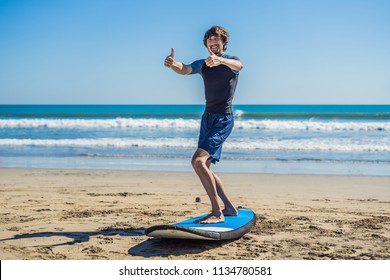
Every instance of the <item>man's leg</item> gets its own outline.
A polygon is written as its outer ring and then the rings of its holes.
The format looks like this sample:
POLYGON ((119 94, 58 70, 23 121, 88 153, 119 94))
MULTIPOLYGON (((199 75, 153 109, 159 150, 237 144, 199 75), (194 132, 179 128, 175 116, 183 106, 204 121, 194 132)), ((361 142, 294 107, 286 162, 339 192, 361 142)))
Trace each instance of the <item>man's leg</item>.
POLYGON ((219 198, 220 197, 224 204, 224 208, 222 211, 225 217, 226 216, 237 216, 238 214, 237 210, 232 203, 230 199, 226 193, 222 182, 220 178, 212 171, 210 167, 210 162, 208 166, 208 167, 212 174, 214 178, 216 183, 216 187, 219 198))
POLYGON ((224 221, 224 216, 220 207, 218 201, 217 185, 216 180, 212 172, 209 168, 210 166, 210 162, 208 159, 210 156, 208 152, 200 148, 198 148, 193 156, 191 163, 194 169, 201 181, 201 182, 205 189, 209 197, 211 202, 212 210, 210 214, 206 218, 199 221, 199 223, 218 223, 224 221))

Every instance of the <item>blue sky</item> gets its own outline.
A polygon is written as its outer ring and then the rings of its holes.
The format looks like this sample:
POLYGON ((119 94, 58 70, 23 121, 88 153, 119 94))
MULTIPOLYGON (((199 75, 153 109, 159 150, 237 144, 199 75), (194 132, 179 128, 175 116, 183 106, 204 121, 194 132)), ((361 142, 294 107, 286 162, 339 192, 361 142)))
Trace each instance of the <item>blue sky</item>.
POLYGON ((0 0, 0 104, 202 104, 204 100, 202 79, 199 75, 181 76, 163 66, 164 59, 170 52, 171 47, 175 47, 175 59, 187 63, 206 57, 208 53, 202 42, 204 32, 213 25, 222 25, 230 31, 230 38, 227 53, 240 57, 244 65, 239 79, 234 104, 390 104, 390 0, 253 0, 195 1, 173 0, 158 1, 102 0, 65 1, 39 0, 0 0))

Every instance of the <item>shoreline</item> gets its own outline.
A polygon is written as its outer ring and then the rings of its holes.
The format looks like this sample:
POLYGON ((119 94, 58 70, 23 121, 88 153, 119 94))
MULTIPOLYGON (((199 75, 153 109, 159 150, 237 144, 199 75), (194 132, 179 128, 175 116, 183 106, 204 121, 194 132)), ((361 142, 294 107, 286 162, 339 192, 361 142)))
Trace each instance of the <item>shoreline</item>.
MULTIPOLYGON (((65 168, 53 167, 14 167, 0 166, 0 175, 2 170, 21 170, 52 171, 64 171, 87 172, 128 172, 132 173, 135 172, 154 173, 169 173, 190 174, 194 173, 194 172, 188 163, 189 170, 156 170, 152 169, 148 170, 138 169, 131 169, 109 168, 105 169, 93 168, 71 168, 63 167, 65 168)), ((228 174, 242 176, 248 175, 261 176, 297 176, 324 177, 357 177, 390 178, 390 174, 373 175, 369 174, 333 174, 311 173, 280 173, 264 172, 244 171, 236 172, 222 169, 218 169, 217 165, 212 166, 213 171, 219 174, 228 174)))
MULTIPOLYGON (((290 174, 299 175, 350 176, 390 176, 388 169, 389 163, 385 162, 335 161, 299 161, 269 160, 240 160, 222 159, 224 161, 212 167, 217 173, 258 174, 277 174, 286 175, 290 174)), ((38 157, 3 157, 1 160, 1 168, 15 168, 22 169, 26 168, 43 169, 106 170, 140 171, 163 172, 193 172, 190 162, 190 153, 187 157, 173 159, 169 158, 139 158, 133 159, 117 157, 112 158, 108 157, 50 157, 46 156, 38 157)))
POLYGON ((143 232, 147 227, 158 224, 173 223, 209 211, 209 201, 195 173, 188 172, 58 169, 0 168, 1 178, 0 191, 3 198, 1 204, 0 259, 70 259, 74 260, 85 259, 182 259, 186 260, 231 259, 249 260, 256 259, 304 259, 390 259, 390 186, 390 176, 291 175, 240 173, 218 173, 234 203, 238 206, 250 208, 256 213, 257 223, 251 231, 240 239, 227 242, 161 240, 145 237, 143 232), (195 202, 196 197, 202 198, 200 203, 195 202))

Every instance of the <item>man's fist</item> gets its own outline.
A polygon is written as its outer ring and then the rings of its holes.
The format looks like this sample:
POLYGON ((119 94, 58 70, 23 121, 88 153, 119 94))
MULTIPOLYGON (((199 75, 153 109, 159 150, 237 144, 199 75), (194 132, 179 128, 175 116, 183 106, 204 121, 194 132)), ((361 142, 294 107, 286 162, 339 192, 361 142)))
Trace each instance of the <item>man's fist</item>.
POLYGON ((206 60, 205 62, 207 66, 212 67, 213 67, 217 66, 221 64, 221 58, 214 54, 210 48, 209 46, 208 48, 208 52, 209 50, 210 55, 206 60))
POLYGON ((165 66, 170 68, 173 65, 174 61, 174 48, 171 48, 171 54, 168 56, 166 58, 164 62, 164 64, 165 66))

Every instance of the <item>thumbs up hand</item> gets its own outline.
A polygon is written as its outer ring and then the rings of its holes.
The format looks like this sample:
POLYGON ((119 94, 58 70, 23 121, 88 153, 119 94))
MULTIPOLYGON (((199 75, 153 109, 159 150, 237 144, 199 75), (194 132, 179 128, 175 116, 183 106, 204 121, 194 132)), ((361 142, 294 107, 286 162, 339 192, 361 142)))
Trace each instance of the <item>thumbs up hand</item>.
POLYGON ((208 48, 208 52, 209 50, 210 55, 206 60, 205 62, 207 66, 212 67, 214 67, 220 65, 222 63, 221 58, 214 54, 210 48, 209 46, 208 48))
POLYGON ((175 60, 174 59, 174 52, 175 54, 174 48, 171 48, 171 54, 168 56, 166 58, 164 62, 164 64, 167 68, 168 66, 170 69, 173 64, 175 60))

